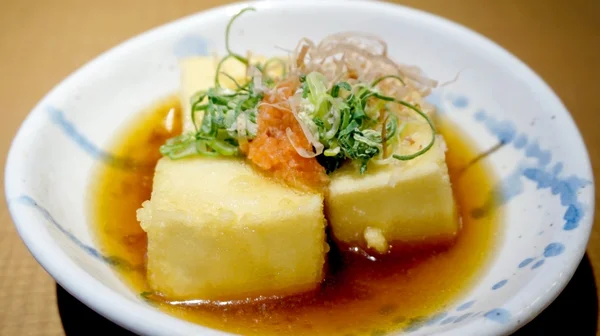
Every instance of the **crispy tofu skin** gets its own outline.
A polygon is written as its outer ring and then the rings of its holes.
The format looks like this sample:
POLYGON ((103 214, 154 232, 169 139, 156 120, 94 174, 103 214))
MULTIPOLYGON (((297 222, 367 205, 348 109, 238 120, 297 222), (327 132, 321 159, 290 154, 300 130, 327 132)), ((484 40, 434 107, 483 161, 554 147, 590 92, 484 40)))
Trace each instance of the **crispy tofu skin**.
POLYGON ((151 200, 144 203, 138 214, 142 227, 148 233, 148 251, 147 258, 148 280, 152 288, 172 299, 197 299, 228 300, 259 296, 286 295, 314 289, 322 279, 326 251, 323 200, 322 195, 301 193, 262 176, 241 161, 224 158, 193 158, 176 161, 163 157, 157 166, 151 200))
MULTIPOLYGON (((356 166, 348 165, 333 173, 326 198, 327 217, 333 233, 336 239, 350 245, 358 245, 371 248, 381 253, 387 252, 391 242, 410 242, 452 239, 458 233, 459 227, 447 166, 445 162, 445 145, 442 137, 438 137, 433 147, 423 155, 410 161, 395 161, 388 165, 378 166, 374 164, 370 165, 366 174, 360 175, 356 166)), ((414 150, 421 144, 426 143, 431 135, 425 125, 417 125, 414 133, 411 132, 414 143, 406 148, 407 152, 414 150)))
MULTIPOLYGON (((167 158, 161 159, 156 168, 151 199, 138 212, 138 219, 148 235, 147 273, 151 287, 171 299, 196 299, 219 300, 242 299, 250 297, 294 294, 313 289, 321 282, 327 247, 325 240, 325 221, 323 211, 323 197, 321 193, 300 192, 285 186, 261 174, 247 165, 242 158, 219 158, 198 157, 174 161, 167 158)), ((214 85, 214 77, 217 60, 212 57, 198 57, 181 61, 181 97, 184 108, 183 132, 195 130, 190 113, 190 97, 199 90, 205 90, 214 85)), ((244 82, 245 66, 234 61, 225 63, 223 70, 230 74, 240 82, 244 82)), ((229 78, 222 78, 222 85, 233 85, 229 78)))

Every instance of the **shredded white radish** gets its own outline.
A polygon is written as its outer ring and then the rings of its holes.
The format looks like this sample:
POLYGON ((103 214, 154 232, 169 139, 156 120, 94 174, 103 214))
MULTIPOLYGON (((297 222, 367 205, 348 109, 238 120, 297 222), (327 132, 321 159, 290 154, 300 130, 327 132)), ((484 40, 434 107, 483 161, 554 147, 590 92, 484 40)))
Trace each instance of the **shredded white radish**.
POLYGON ((292 138, 293 133, 289 127, 287 128, 286 129, 286 133, 287 137, 291 144, 299 155, 305 158, 313 158, 319 155, 320 154, 309 152, 303 148, 297 145, 292 138))
POLYGON ((247 123, 247 119, 246 115, 242 113, 243 114, 238 115, 237 120, 236 118, 236 123, 231 126, 235 126, 237 131, 238 137, 242 136, 245 137, 247 136, 247 132, 246 128, 247 123))
MULTIPOLYGON (((311 144, 316 150, 315 153, 310 153, 303 149, 292 143, 292 146, 297 150, 298 154, 306 158, 313 157, 320 155, 323 151, 324 147, 314 136, 310 131, 306 125, 302 122, 294 110, 276 103, 269 103, 261 102, 258 106, 269 106, 278 109, 286 111, 292 113, 299 124, 302 130, 304 135, 311 144)), ((292 142, 291 138, 289 142, 292 142)), ((288 136, 289 139, 289 133, 288 136)))
POLYGON ((248 69, 248 74, 253 80, 254 88, 255 92, 259 93, 263 93, 267 92, 268 88, 263 84, 262 75, 262 73, 254 66, 250 66, 248 69))
POLYGON ((441 84, 440 83, 440 87, 444 87, 452 84, 458 81, 460 75, 464 69, 463 69, 458 72, 457 73, 454 78, 445 82, 441 84))
MULTIPOLYGON (((403 78, 409 91, 418 91, 421 95, 425 96, 438 85, 437 81, 431 79, 424 76, 419 68, 396 63, 388 57, 388 48, 386 43, 378 37, 367 33, 351 32, 343 32, 327 36, 317 44, 307 38, 302 38, 297 45, 292 54, 292 62, 290 62, 291 72, 299 75, 317 71, 325 75, 329 83, 329 88, 334 82, 342 80, 368 83, 385 75, 397 75, 403 78)), ((392 83, 389 88, 401 86, 400 83, 392 83)))
POLYGON ((374 158, 371 160, 374 164, 379 165, 386 165, 399 162, 399 161, 394 158, 393 157, 391 154, 390 156, 384 159, 374 158))
POLYGON ((326 139, 330 139, 334 137, 334 136, 337 132, 341 123, 341 118, 339 110, 334 107, 332 107, 330 113, 331 111, 331 116, 328 121, 332 126, 330 130, 329 130, 325 133, 325 137, 326 139))
POLYGON ((281 105, 283 103, 270 103, 262 102, 258 104, 258 108, 260 108, 262 106, 267 106, 275 108, 280 110, 289 111, 291 114, 291 111, 287 106, 281 105))
MULTIPOLYGON (((313 134, 305 123, 299 118, 297 108, 299 106, 301 95, 295 94, 288 99, 289 105, 292 113, 299 124, 304 134, 307 139, 315 149, 315 156, 321 154, 324 149, 324 145, 319 141, 318 134, 313 134)), ((302 155, 299 151, 298 154, 302 155)))

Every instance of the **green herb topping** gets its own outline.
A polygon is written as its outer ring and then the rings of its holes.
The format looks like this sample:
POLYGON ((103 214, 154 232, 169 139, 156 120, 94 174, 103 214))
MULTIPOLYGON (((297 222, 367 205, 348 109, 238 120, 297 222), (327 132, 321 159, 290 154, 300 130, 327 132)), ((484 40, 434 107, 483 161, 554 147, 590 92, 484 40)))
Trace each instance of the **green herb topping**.
POLYGON ((217 65, 214 87, 197 93, 191 99, 191 118, 196 130, 168 140, 160 149, 163 155, 175 159, 198 155, 211 156, 231 156, 240 155, 240 144, 250 142, 257 134, 257 120, 258 108, 266 93, 273 92, 276 82, 290 76, 296 76, 301 85, 294 95, 287 100, 308 139, 318 139, 313 145, 315 152, 308 156, 305 152, 299 154, 305 157, 314 157, 330 174, 348 161, 358 162, 360 174, 365 173, 369 162, 374 159, 381 161, 391 158, 402 161, 411 160, 427 152, 434 145, 436 132, 432 121, 421 109, 419 105, 385 94, 384 81, 389 85, 393 82, 396 87, 408 87, 405 79, 395 74, 383 75, 368 83, 348 76, 340 80, 332 80, 321 71, 311 70, 303 63, 308 49, 304 46, 295 65, 273 57, 262 64, 251 64, 249 59, 236 53, 230 48, 229 37, 232 24, 242 13, 255 10, 248 7, 233 16, 227 26, 225 34, 226 55, 217 65), (427 144, 413 153, 405 155, 397 154, 406 122, 401 122, 399 116, 414 113, 424 120, 431 130, 431 138, 427 144), (232 59, 246 65, 248 80, 240 85, 232 76, 221 71, 223 64, 232 59), (283 70, 281 78, 271 78, 266 71, 275 65, 283 70), (221 75, 231 79, 236 89, 223 88, 220 82, 221 75), (201 114, 202 120, 198 126, 195 118, 201 114))

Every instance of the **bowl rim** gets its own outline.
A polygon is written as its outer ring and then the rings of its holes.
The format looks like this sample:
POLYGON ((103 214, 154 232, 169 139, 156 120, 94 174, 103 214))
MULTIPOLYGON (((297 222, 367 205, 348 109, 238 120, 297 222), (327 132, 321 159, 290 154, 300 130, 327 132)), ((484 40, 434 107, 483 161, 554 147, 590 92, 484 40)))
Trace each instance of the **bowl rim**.
MULTIPOLYGON (((12 201, 18 191, 14 181, 20 181, 23 176, 22 154, 15 148, 31 146, 26 140, 26 130, 43 123, 42 109, 55 95, 59 95, 60 88, 80 82, 99 64, 112 61, 136 46, 153 40, 160 33, 175 29, 186 22, 199 21, 212 16, 231 16, 244 7, 251 6, 260 9, 292 8, 296 6, 313 7, 338 5, 349 6, 356 10, 386 11, 395 15, 416 17, 434 25, 444 27, 448 32, 461 35, 474 41, 494 55, 521 72, 528 84, 552 99, 563 111, 567 127, 573 130, 573 141, 579 144, 586 161, 581 163, 592 183, 589 204, 595 204, 594 182, 589 155, 582 136, 571 115, 557 95, 540 76, 514 55, 486 37, 456 22, 425 11, 391 3, 365 0, 315 0, 263 1, 259 0, 232 3, 191 14, 153 28, 126 40, 101 54, 78 69, 52 88, 27 115, 12 142, 5 165, 5 192, 10 214, 20 237, 39 264, 66 290, 95 311, 125 328, 141 334, 173 335, 173 324, 186 334, 223 335, 227 333, 202 326, 163 313, 150 306, 142 306, 113 291, 74 263, 57 244, 37 239, 38 232, 29 229, 21 214, 31 210, 11 206, 12 201)), ((570 258, 563 268, 556 268, 552 277, 546 277, 535 283, 530 282, 518 291, 529 293, 538 293, 540 296, 519 295, 507 300, 505 306, 529 296, 534 299, 520 319, 505 325, 488 325, 480 318, 443 332, 439 335, 459 334, 466 331, 482 334, 502 334, 512 332, 523 326, 554 301, 570 280, 584 255, 593 224, 594 210, 593 205, 572 239, 575 241, 570 258)))

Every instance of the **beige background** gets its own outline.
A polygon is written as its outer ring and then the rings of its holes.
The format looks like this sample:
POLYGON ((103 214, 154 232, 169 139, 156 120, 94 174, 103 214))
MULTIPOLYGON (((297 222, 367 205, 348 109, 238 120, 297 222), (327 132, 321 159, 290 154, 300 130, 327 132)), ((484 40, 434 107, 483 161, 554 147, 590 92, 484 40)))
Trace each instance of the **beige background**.
MULTIPOLYGON (((4 167, 6 152, 19 125, 28 112, 43 95, 67 75, 102 52, 134 35, 171 20, 228 1, 210 0, 112 0, 94 1, 72 0, 0 0, 0 167, 4 167)), ((438 14, 461 23, 487 36, 518 56, 542 76, 558 94, 572 113, 583 134, 592 159, 596 181, 600 176, 600 117, 600 38, 594 36, 600 35, 600 0, 585 0, 407 0, 397 2, 438 14)), ((0 206, 0 335, 63 335, 55 301, 55 284, 30 255, 16 233, 6 209, 2 171, 0 206)), ((600 227, 596 225, 587 251, 595 268, 596 279, 600 278, 600 227)))

